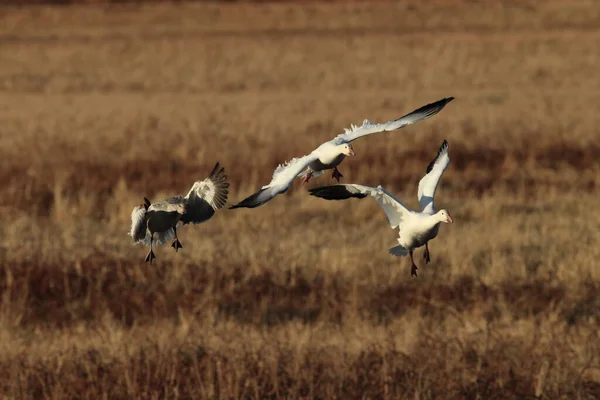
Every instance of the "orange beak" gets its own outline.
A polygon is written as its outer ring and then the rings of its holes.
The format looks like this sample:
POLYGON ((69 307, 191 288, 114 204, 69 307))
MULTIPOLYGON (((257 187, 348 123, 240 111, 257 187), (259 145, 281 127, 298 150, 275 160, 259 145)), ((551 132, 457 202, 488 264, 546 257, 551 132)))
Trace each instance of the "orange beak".
POLYGON ((349 155, 354 156, 356 155, 353 149, 351 149, 353 148, 349 149, 349 155))
POLYGON ((449 215, 447 215, 447 220, 449 223, 453 223, 453 220, 451 216, 449 215))

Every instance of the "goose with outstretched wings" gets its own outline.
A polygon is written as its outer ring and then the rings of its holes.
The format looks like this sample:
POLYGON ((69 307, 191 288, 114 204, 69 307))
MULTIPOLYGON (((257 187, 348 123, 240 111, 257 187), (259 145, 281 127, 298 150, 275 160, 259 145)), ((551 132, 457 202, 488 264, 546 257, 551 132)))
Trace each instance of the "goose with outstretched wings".
POLYGON ((271 182, 253 194, 229 208, 253 208, 261 206, 279 194, 286 192, 295 178, 302 178, 303 182, 307 182, 313 177, 319 176, 326 170, 333 169, 332 177, 338 181, 343 176, 337 168, 346 156, 354 156, 355 152, 351 143, 357 139, 374 133, 398 130, 407 126, 424 120, 433 116, 443 109, 455 97, 447 97, 419 108, 395 120, 377 124, 364 119, 362 126, 351 125, 351 127, 331 140, 324 143, 309 154, 278 166, 274 172, 271 182))

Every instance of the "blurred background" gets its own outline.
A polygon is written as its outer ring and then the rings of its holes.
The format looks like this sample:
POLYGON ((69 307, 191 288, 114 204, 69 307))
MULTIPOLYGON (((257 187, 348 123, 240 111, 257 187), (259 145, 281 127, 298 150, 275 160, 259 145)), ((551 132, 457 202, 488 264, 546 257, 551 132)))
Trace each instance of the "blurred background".
POLYGON ((493 1, 313 2, 63 2, 59 4, 2 3, 0 14, 0 391, 5 398, 409 398, 413 399, 538 398, 594 399, 600 396, 599 288, 600 217, 596 210, 599 178, 600 6, 596 0, 493 1), (448 140, 451 161, 436 192, 436 207, 448 209, 456 223, 443 226, 430 247, 432 262, 425 265, 421 248, 414 253, 420 277, 411 279, 409 258, 395 258, 386 251, 398 242, 383 212, 372 199, 328 202, 308 195, 306 189, 335 183, 328 172, 303 186, 298 179, 287 193, 256 209, 221 210, 207 223, 178 230, 183 250, 158 247, 153 265, 143 263, 147 249, 130 243, 130 212, 147 197, 153 200, 187 192, 195 180, 204 179, 219 160, 231 182, 228 204, 235 204, 269 182, 277 164, 303 155, 364 118, 378 123, 397 118, 421 106, 448 96, 456 97, 438 115, 399 131, 376 134, 353 142, 357 155, 341 164, 342 182, 386 187, 410 207, 417 208, 417 185, 444 138, 448 140))

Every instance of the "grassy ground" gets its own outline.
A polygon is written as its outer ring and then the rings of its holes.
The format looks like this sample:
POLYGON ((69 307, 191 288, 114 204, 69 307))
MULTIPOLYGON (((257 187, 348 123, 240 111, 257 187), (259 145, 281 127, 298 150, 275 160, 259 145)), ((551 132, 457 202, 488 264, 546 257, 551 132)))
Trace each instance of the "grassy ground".
MULTIPOLYGON (((600 397, 600 280, 597 200, 600 171, 598 135, 600 92, 600 9, 595 1, 473 2, 202 4, 5 8, 0 15, 0 291, 0 392, 4 398, 174 398, 594 399, 600 397), (146 249, 132 246, 128 235, 130 211, 145 196, 154 199, 186 191, 220 160, 231 181, 229 204, 237 203, 269 180, 276 164, 306 153, 353 123, 390 120, 445 95, 457 97, 438 116, 399 132, 380 134, 354 142, 357 155, 340 166, 346 182, 384 186, 416 208, 416 184, 444 138, 449 141, 451 162, 436 195, 437 205, 448 209, 454 219, 431 244, 432 263, 425 265, 418 249, 419 278, 410 278, 408 259, 391 257, 386 250, 397 243, 382 211, 370 199, 330 203, 307 195, 300 183, 262 208, 219 211, 207 224, 181 229, 182 252, 159 247, 154 265, 143 264, 146 249)), ((308 188, 332 183, 328 173, 309 183, 308 188)))

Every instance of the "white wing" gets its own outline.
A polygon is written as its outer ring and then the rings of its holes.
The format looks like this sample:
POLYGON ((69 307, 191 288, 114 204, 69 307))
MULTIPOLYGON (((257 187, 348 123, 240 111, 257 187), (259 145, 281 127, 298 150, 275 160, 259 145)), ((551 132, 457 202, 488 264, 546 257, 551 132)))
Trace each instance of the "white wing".
POLYGON ((186 209, 186 213, 182 215, 180 220, 183 224, 192 223, 196 224, 201 223, 211 218, 215 212, 225 206, 227 201, 229 184, 223 168, 221 168, 218 161, 209 176, 204 180, 195 182, 191 189, 183 199, 186 209))
POLYGON ((354 184, 340 184, 310 189, 309 191, 311 195, 323 198, 329 200, 341 200, 351 198, 364 198, 368 196, 373 197, 383 209, 387 217, 392 228, 397 228, 405 218, 414 212, 409 210, 401 201, 382 187, 378 186, 377 188, 354 184))
POLYGON ((418 187, 418 199, 420 206, 422 212, 432 214, 434 213, 434 197, 438 183, 444 171, 449 164, 450 160, 448 152, 448 143, 445 139, 438 150, 438 153, 434 160, 428 165, 425 176, 420 181, 418 187))
POLYGON ((282 165, 280 164, 275 170, 271 182, 267 185, 263 186, 260 190, 230 208, 231 209, 243 207, 250 208, 254 208, 262 205, 274 198, 277 195, 286 192, 292 182, 311 162, 315 161, 319 157, 314 152, 301 158, 295 158, 288 162, 282 165))
POLYGON ((448 97, 426 105, 398 119, 378 124, 373 123, 366 119, 363 122, 362 126, 351 125, 351 129, 345 129, 345 132, 336 136, 333 140, 334 144, 339 144, 351 142, 359 138, 373 133, 397 130, 409 125, 422 121, 436 114, 444 108, 446 104, 453 100, 455 97, 448 97))

